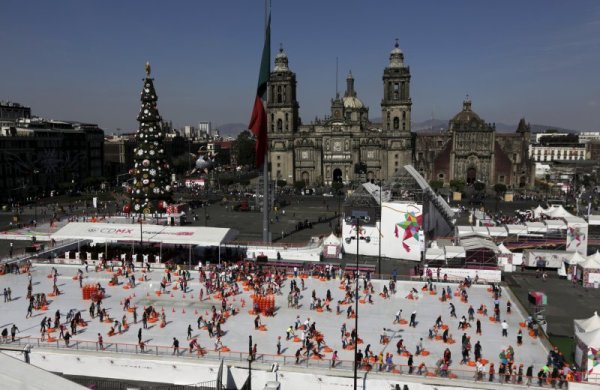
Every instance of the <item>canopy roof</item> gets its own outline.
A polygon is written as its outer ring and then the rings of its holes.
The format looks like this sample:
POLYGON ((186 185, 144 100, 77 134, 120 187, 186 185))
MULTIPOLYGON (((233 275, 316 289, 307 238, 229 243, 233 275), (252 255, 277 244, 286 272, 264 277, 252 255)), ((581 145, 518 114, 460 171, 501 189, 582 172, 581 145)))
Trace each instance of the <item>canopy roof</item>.
POLYGON ((600 262, 599 262, 594 259, 590 257, 591 258, 588 258, 584 261, 578 264, 581 267, 585 269, 600 269, 600 262))
POLYGON ((452 246, 448 245, 443 247, 446 254, 446 259, 451 259, 457 257, 466 257, 466 251, 464 247, 460 246, 452 246))
POLYGON ((588 256, 588 258, 592 259, 600 263, 600 251, 597 251, 593 254, 588 256))
POLYGON ((543 233, 547 232, 547 227, 544 223, 540 222, 526 222, 525 224, 527 227, 527 232, 530 233, 543 233))
POLYGON ((75 239, 90 240, 101 243, 108 242, 124 242, 139 241, 169 244, 211 246, 217 246, 232 240, 237 236, 238 231, 226 228, 186 226, 165 226, 149 224, 120 224, 104 223, 71 222, 50 236, 57 240, 75 239))
POLYGON ((425 258, 428 260, 441 260, 446 258, 444 249, 438 248, 430 248, 426 250, 425 258))
POLYGON ((579 338, 586 346, 591 347, 597 348, 600 344, 600 329, 596 329, 596 330, 580 333, 578 335, 579 338))
POLYGON ((505 225, 508 230, 509 234, 514 234, 518 235, 519 234, 526 234, 527 232, 527 226, 519 224, 509 224, 505 225))
POLYGON ((21 389, 44 390, 51 389, 78 390, 87 389, 85 387, 37 367, 31 364, 28 364, 18 359, 0 352, 0 364, 3 368, 0 371, 0 380, 2 384, 2 388, 9 389, 21 389))
POLYGON ((460 240, 460 244, 467 250, 486 249, 490 249, 496 253, 500 253, 498 246, 492 241, 480 238, 468 238, 460 240))
POLYGON ((586 257, 582 255, 578 252, 574 252, 572 256, 566 261, 568 264, 573 265, 580 264, 586 262, 588 259, 586 257))
POLYGON ((600 317, 596 311, 595 311, 593 315, 586 319, 574 319, 575 329, 579 332, 589 332, 594 331, 600 329, 600 317))
POLYGON ((567 227, 566 223, 563 220, 559 219, 550 219, 544 221, 546 225, 549 230, 565 230, 567 227))
POLYGON ((329 245, 336 246, 340 246, 342 245, 342 241, 333 233, 331 233, 328 237, 324 239, 323 244, 323 245, 327 246, 329 245))
POLYGON ((501 242, 498 246, 498 248, 500 251, 500 253, 507 254, 513 253, 502 243, 501 242))
POLYGON ((600 225, 600 215, 589 215, 588 220, 589 225, 600 225))
POLYGON ((551 207, 548 209, 543 211, 542 214, 546 215, 553 218, 557 218, 572 217, 573 215, 567 211, 566 211, 562 205, 558 205, 560 206, 555 206, 551 207))
POLYGON ((539 205, 534 209, 532 210, 534 215, 534 217, 538 218, 543 214, 545 210, 539 205))

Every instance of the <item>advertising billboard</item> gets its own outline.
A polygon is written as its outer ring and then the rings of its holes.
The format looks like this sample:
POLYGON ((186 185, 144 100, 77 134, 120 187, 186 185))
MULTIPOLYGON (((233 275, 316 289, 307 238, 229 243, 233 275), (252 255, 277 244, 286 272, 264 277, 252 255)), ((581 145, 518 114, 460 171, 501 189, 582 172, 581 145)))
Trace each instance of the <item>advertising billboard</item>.
POLYGON ((381 224, 382 246, 382 253, 385 257, 417 261, 421 261, 421 252, 423 248, 423 206, 413 202, 384 202, 382 205, 382 219, 381 224))

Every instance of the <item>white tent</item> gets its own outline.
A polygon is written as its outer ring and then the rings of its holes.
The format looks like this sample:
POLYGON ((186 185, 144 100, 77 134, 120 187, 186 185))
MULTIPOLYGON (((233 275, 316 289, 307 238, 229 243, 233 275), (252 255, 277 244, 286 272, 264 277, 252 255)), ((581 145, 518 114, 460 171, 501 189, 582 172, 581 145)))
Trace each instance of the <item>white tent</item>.
POLYGON ((589 260, 578 252, 574 252, 572 256, 569 258, 564 258, 564 262, 570 265, 574 265, 581 264, 589 260))
POLYGON ((505 226, 495 226, 493 227, 488 227, 489 235, 491 237, 506 237, 509 235, 505 226))
POLYGON ((428 260, 445 260, 446 256, 444 250, 440 248, 430 248, 426 250, 425 258, 428 260))
POLYGON ((600 215, 589 215, 588 220, 589 225, 600 225, 600 215))
POLYGON ((535 218, 539 218, 544 212, 545 210, 539 205, 534 209, 532 210, 535 218))
POLYGON ((525 224, 527 227, 527 232, 530 233, 543 233, 547 232, 547 227, 544 223, 540 222, 526 222, 525 224))
POLYGON ((183 226, 165 226, 149 224, 123 224, 71 222, 50 236, 58 241, 70 239, 83 240, 91 240, 95 242, 128 242, 137 241, 167 244, 213 246, 218 246, 233 240, 239 233, 235 230, 226 228, 183 226))
POLYGON ((600 329, 597 329, 592 331, 581 333, 577 335, 580 340, 589 348, 590 347, 597 348, 600 344, 600 329))
POLYGON ((542 214, 548 216, 552 218, 557 218, 572 217, 573 215, 567 211, 566 211, 562 205, 560 205, 548 209, 543 212, 542 214))
POLYGON ((587 258, 586 260, 578 264, 581 268, 586 269, 600 269, 600 262, 597 261, 591 258, 587 258))
POLYGON ((600 251, 597 251, 593 254, 588 256, 588 258, 592 259, 600 263, 600 251))
POLYGON ((466 257, 466 251, 464 247, 460 246, 445 246, 444 248, 446 256, 447 259, 451 259, 457 257, 462 258, 466 257))
POLYGON ((600 317, 595 310, 594 315, 589 318, 585 319, 574 319, 574 322, 576 333, 581 333, 594 331, 600 329, 600 317))
POLYGON ((563 221, 565 220, 557 219, 551 219, 543 221, 546 225, 548 230, 566 230, 567 228, 567 224, 563 221))
POLYGON ((526 234, 528 233, 527 228, 527 226, 519 224, 508 224, 506 225, 505 225, 510 235, 517 235, 526 234))
POLYGON ((323 244, 323 256, 327 258, 339 258, 341 253, 342 247, 342 241, 335 234, 331 233, 328 237, 324 239, 323 244))
POLYGON ((511 254, 512 252, 502 243, 501 242, 498 246, 498 248, 502 254, 511 254))

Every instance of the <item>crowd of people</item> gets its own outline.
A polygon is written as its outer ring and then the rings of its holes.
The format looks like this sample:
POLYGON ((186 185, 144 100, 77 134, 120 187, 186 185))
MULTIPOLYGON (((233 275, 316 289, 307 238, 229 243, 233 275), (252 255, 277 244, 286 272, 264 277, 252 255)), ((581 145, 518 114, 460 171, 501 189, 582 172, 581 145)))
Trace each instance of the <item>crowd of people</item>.
MULTIPOLYGON (((186 293, 192 283, 200 301, 211 299, 219 302, 204 313, 197 313, 195 326, 188 324, 184 330, 189 344, 188 351, 204 355, 208 350, 229 351, 223 344, 227 336, 223 326, 230 317, 237 315, 246 306, 242 291, 250 292, 253 303, 247 306, 254 318, 254 329, 263 330, 263 317, 276 316, 278 308, 271 306, 264 307, 258 304, 259 298, 287 293, 288 310, 298 310, 302 300, 309 301, 309 311, 334 313, 333 305, 340 322, 340 340, 327 340, 313 316, 302 319, 298 313, 294 323, 275 331, 277 354, 282 354, 282 343, 299 342, 294 361, 299 364, 307 359, 329 359, 332 367, 338 367, 340 360, 337 348, 350 351, 356 349, 356 363, 360 369, 396 372, 407 370, 409 374, 452 377, 454 368, 462 365, 469 366, 477 380, 501 381, 515 383, 525 383, 532 380, 534 367, 520 362, 513 345, 522 345, 524 333, 511 331, 504 317, 511 313, 512 305, 508 299, 502 305, 502 287, 496 284, 489 286, 490 299, 489 308, 483 303, 476 309, 469 301, 469 291, 477 281, 468 277, 456 285, 445 283, 429 268, 425 275, 425 282, 420 289, 412 288, 407 299, 424 299, 428 294, 448 305, 448 315, 440 313, 433 324, 419 323, 416 309, 404 318, 402 307, 398 309, 383 329, 378 352, 369 344, 362 348, 363 341, 355 328, 346 323, 357 315, 353 307, 358 299, 362 305, 386 305, 397 292, 397 282, 394 276, 383 283, 374 283, 369 273, 346 272, 332 266, 318 266, 308 271, 260 266, 250 261, 210 266, 200 266, 197 270, 167 269, 160 281, 160 290, 155 293, 166 293, 166 287, 186 293), (496 359, 486 356, 480 341, 473 338, 482 337, 481 318, 500 324, 497 335, 485 336, 507 338, 507 346, 496 359), (441 355, 434 358, 435 366, 428 367, 423 363, 415 364, 415 358, 431 354, 423 344, 438 341, 446 344, 441 355), (321 296, 315 288, 309 293, 304 281, 309 277, 339 283, 340 292, 333 293, 329 287, 321 296), (424 334, 413 345, 406 342, 399 330, 404 324, 424 334), (396 355, 385 347, 389 345, 395 345, 395 352, 408 360, 402 364, 394 361, 396 355), (460 339, 461 360, 457 362, 452 356, 455 344, 460 339), (202 340, 213 340, 214 348, 203 346, 202 340)), ((149 305, 142 310, 134 306, 131 296, 122 300, 120 308, 108 309, 104 303, 104 294, 100 294, 89 304, 89 320, 84 319, 85 311, 72 310, 65 316, 57 309, 53 319, 45 316, 40 324, 41 340, 63 339, 66 347, 92 319, 107 324, 108 332, 98 334, 97 344, 99 349, 104 349, 104 337, 118 336, 133 326, 138 327, 138 348, 145 352, 148 341, 141 337, 151 323, 158 322, 161 329, 168 325, 165 311, 149 305), (141 310, 141 324, 138 324, 138 310, 141 310), (121 308, 123 313, 113 313, 121 308)), ((565 381, 578 379, 576 372, 571 370, 559 350, 552 350, 546 364, 538 372, 538 377, 561 386, 565 381)), ((33 291, 32 274, 28 269, 27 319, 33 311, 46 309, 49 303, 44 293, 33 291)), ((135 272, 149 273, 149 265, 137 270, 132 263, 124 262, 111 278, 113 284, 128 283, 135 287, 135 272)), ((174 336, 172 346, 174 354, 181 354, 177 330, 170 329, 174 336)), ((48 277, 56 288, 59 271, 53 267, 48 277)), ((251 349, 250 358, 257 358, 258 342, 251 349)), ((16 327, 10 331, 13 339, 18 331, 16 327)), ((5 303, 11 296, 5 288, 5 303)), ((106 290, 98 283, 97 290, 101 292, 106 290)), ((77 273, 80 282, 83 270, 77 273)))

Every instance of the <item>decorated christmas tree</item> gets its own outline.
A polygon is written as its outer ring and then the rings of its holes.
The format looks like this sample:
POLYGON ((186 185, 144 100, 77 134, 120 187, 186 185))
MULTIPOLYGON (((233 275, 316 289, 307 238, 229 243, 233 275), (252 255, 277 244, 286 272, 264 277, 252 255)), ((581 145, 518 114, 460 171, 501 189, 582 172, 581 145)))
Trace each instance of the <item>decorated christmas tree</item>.
POLYGON ((137 119, 140 124, 136 136, 137 146, 134 150, 134 167, 129 171, 133 178, 133 183, 130 189, 131 197, 131 204, 128 211, 137 214, 151 214, 164 212, 171 198, 170 167, 165 157, 163 142, 164 138, 161 123, 161 119, 157 107, 157 97, 150 73, 150 64, 146 63, 146 76, 141 94, 141 109, 137 119))

